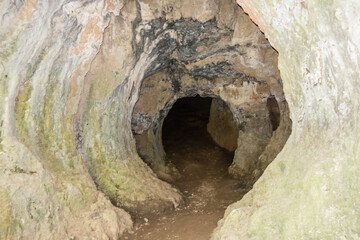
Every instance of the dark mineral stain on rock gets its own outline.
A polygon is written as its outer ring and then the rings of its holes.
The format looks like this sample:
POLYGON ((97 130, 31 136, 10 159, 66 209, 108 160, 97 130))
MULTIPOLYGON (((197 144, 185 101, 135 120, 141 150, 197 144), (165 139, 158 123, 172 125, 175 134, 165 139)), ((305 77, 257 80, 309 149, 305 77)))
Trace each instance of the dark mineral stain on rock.
MULTIPOLYGON (((142 22, 139 11, 136 18, 133 22, 133 47, 137 60, 146 47, 145 44, 150 44, 157 40, 158 42, 155 48, 150 51, 150 56, 156 56, 156 60, 152 62, 151 66, 145 71, 145 78, 169 67, 170 62, 173 61, 173 54, 176 50, 176 57, 178 61, 186 65, 186 64, 193 63, 206 58, 215 54, 234 51, 240 54, 242 53, 238 51, 239 45, 235 46, 227 46, 214 52, 209 51, 207 54, 198 50, 202 47, 206 47, 217 44, 223 37, 230 36, 233 34, 233 30, 229 29, 222 29, 218 28, 214 19, 204 23, 191 19, 185 19, 183 18, 167 24, 164 18, 158 18, 149 22, 144 26, 139 26, 142 22), (138 35, 140 36, 140 40, 136 41, 134 37, 138 35), (170 34, 170 32, 174 32, 177 34, 170 34)), ((222 68, 223 70, 218 69, 217 73, 226 70, 222 68)), ((224 66, 224 62, 219 64, 224 66)), ((136 7, 140 8, 139 3, 136 7)))

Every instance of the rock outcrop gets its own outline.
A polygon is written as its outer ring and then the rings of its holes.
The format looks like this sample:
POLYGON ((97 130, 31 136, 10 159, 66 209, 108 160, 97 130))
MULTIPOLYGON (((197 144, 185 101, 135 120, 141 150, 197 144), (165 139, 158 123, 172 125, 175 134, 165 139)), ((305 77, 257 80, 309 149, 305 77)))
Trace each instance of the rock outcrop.
POLYGON ((269 166, 250 192, 241 200, 228 208, 212 239, 358 239, 360 234, 359 213, 357 207, 359 203, 359 161, 360 157, 359 138, 359 48, 357 44, 360 40, 359 30, 355 23, 359 21, 360 4, 356 1, 287 1, 239 0, 238 2, 265 33, 272 44, 279 53, 279 67, 283 81, 284 89, 293 121, 293 130, 283 150, 269 166))
MULTIPOLYGON (((271 136, 271 127, 266 107, 267 98, 272 94, 278 100, 284 99, 276 60, 278 56, 266 40, 264 36, 233 1, 201 1, 163 2, 99 0, 93 1, 29 1, 2 1, 0 13, 2 23, 0 28, 1 50, 0 78, 1 140, 1 211, 5 217, 0 222, 1 238, 46 238, 50 236, 106 239, 115 239, 124 231, 130 229, 132 224, 130 217, 123 209, 134 215, 174 208, 183 202, 179 191, 159 179, 137 154, 132 128, 142 132, 160 128, 163 118, 177 98, 198 93, 211 96, 218 96, 228 103, 238 124, 245 134, 255 132, 252 144, 263 149, 255 152, 249 152, 247 166, 240 157, 235 157, 232 174, 251 173, 259 162, 259 158, 271 136), (140 116, 136 103, 153 100, 154 96, 147 96, 145 85, 155 81, 157 99, 162 88, 170 89, 151 110, 140 116)), ((158 146, 152 161, 160 160, 158 166, 164 166, 164 174, 170 174, 163 160, 159 129, 146 136, 150 146, 158 146)), ((243 141, 242 150, 250 142, 243 141)), ((140 105, 146 109, 150 103, 140 105)))
POLYGON ((358 26, 360 5, 357 1, 297 1, 237 0, 249 16, 232 0, 183 1, 103 0, 15 1, 3 0, 0 6, 0 239, 116 239, 132 227, 131 215, 176 208, 183 200, 179 191, 160 179, 177 174, 166 165, 161 142, 162 121, 174 102, 181 97, 200 95, 221 98, 229 106, 239 132, 234 162, 228 171, 236 177, 249 177, 253 181, 260 177, 253 189, 240 201, 229 206, 212 239, 358 239, 360 234, 359 215, 359 128, 359 49, 360 35, 358 26), (140 138, 146 152, 154 155, 146 161, 155 163, 152 170, 137 154, 135 138, 140 138), (281 116, 271 106, 267 103, 275 99, 281 116), (249 15, 265 34, 250 20, 249 15))
POLYGON ((123 210, 113 206, 103 192, 99 191, 88 171, 87 163, 77 150, 77 137, 74 123, 84 82, 84 77, 87 73, 94 58, 103 42, 103 33, 110 22, 110 15, 118 16, 123 3, 115 1, 2 1, 0 5, 1 26, 0 31, 0 103, 1 121, 0 170, 0 239, 82 239, 115 239, 132 226, 130 215, 123 210))

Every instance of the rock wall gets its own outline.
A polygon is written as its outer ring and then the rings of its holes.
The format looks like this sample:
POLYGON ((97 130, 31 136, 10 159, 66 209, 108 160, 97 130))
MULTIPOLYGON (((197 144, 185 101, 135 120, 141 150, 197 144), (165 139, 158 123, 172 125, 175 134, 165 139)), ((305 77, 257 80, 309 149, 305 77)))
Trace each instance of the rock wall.
MULTIPOLYGON (((218 96, 228 103, 236 118, 239 129, 254 129, 239 132, 237 152, 230 172, 238 178, 253 172, 255 180, 275 156, 287 139, 291 124, 277 66, 277 55, 263 35, 235 3, 229 0, 185 1, 117 1, 113 0, 65 1, 15 1, 5 0, 0 3, 0 208, 0 239, 51 239, 53 235, 61 239, 116 239, 132 226, 130 215, 175 208, 183 202, 180 192, 159 179, 137 154, 132 129, 132 117, 138 113, 136 103, 145 100, 142 85, 155 81, 159 90, 163 87, 174 91, 157 105, 151 105, 151 120, 137 122, 145 125, 144 132, 155 126, 161 130, 162 118, 177 98, 198 93, 207 96, 218 96), (281 121, 276 131, 272 133, 266 106, 268 97, 274 95, 281 111, 281 121)), ((239 2, 265 32, 279 53, 279 65, 293 121, 293 132, 287 145, 254 188, 244 199, 230 207, 214 235, 214 239, 238 238, 243 239, 309 239, 358 238, 359 228, 357 222, 359 156, 358 77, 359 34, 355 24, 360 5, 354 0, 341 4, 331 1, 304 2, 292 1, 272 2, 260 0, 239 2)), ((159 131, 149 137, 158 142, 159 131)))
MULTIPOLYGON (((216 2, 220 8, 209 16, 205 22, 198 16, 194 15, 190 18, 184 18, 168 20, 153 17, 139 23, 143 39, 155 42, 153 52, 159 55, 151 64, 150 71, 146 72, 139 91, 139 98, 136 103, 132 115, 132 129, 137 140, 137 149, 140 155, 162 179, 170 180, 179 175, 172 166, 167 166, 164 152, 161 141, 162 122, 177 99, 196 95, 219 98, 228 104, 234 116, 236 127, 233 137, 239 136, 236 147, 231 146, 232 150, 238 149, 229 172, 235 177, 254 176, 253 172, 259 164, 259 158, 272 137, 272 131, 267 108, 267 99, 272 96, 285 101, 277 64, 277 54, 256 26, 234 2, 230 1, 216 2), (223 15, 226 10, 228 15, 223 15)), ((289 128, 280 128, 279 133, 284 135, 286 140, 289 134, 289 128)), ((286 105, 282 109, 284 118, 288 117, 286 105)), ((150 4, 148 9, 155 11, 155 5, 150 4)), ((287 118, 282 124, 292 124, 287 118)), ((279 146, 285 142, 278 142, 279 146)))
POLYGON ((240 130, 238 129, 232 113, 228 107, 226 103, 218 99, 213 99, 211 104, 209 122, 207 126, 207 130, 211 136, 214 141, 220 146, 230 151, 235 151, 237 147, 238 131, 240 130))
POLYGON ((279 53, 279 66, 293 122, 292 133, 283 150, 269 166, 250 192, 240 201, 229 207, 214 234, 213 239, 358 239, 360 234, 359 216, 359 177, 360 164, 359 131, 359 57, 360 50, 357 44, 360 40, 359 28, 356 23, 360 21, 359 13, 360 5, 358 1, 291 1, 239 0, 238 2, 265 33, 269 40, 279 53))
POLYGON ((0 54, 0 105, 1 121, 0 170, 0 239, 50 239, 55 236, 59 239, 73 238, 86 239, 115 239, 132 226, 131 218, 126 212, 113 206, 109 200, 97 188, 88 172, 87 164, 77 151, 75 132, 73 124, 86 74, 103 41, 103 32, 110 22, 109 15, 119 15, 122 4, 116 1, 1 1, 0 6, 0 54))

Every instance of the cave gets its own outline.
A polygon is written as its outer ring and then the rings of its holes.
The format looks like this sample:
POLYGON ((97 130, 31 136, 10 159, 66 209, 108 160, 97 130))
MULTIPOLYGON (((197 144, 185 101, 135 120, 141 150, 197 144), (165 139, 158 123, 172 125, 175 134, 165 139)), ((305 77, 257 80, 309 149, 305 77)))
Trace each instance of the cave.
MULTIPOLYGON (((143 216, 139 217, 135 223, 136 233, 125 236, 129 239, 171 239, 177 236, 183 239, 205 239, 215 227, 217 220, 221 218, 226 207, 239 199, 250 189, 249 185, 230 176, 228 169, 232 163, 237 143, 238 130, 232 114, 226 103, 218 98, 196 96, 177 99, 163 120, 161 136, 165 154, 165 164, 172 167, 171 178, 165 179, 175 187, 180 190, 184 198, 184 207, 179 207, 177 210, 154 215, 146 215, 146 223, 143 216)), ((142 141, 137 141, 137 149, 139 154, 147 163, 149 160, 148 156, 142 156, 144 145, 142 141)))
MULTIPOLYGON (((168 113, 164 120, 162 128, 162 141, 164 149, 166 155, 166 159, 169 159, 169 155, 175 154, 170 152, 171 148, 174 148, 174 150, 179 150, 182 148, 182 144, 185 143, 194 138, 206 138, 207 132, 206 127, 209 122, 211 102, 212 102, 212 98, 209 97, 203 98, 198 95, 194 97, 189 97, 178 99, 174 104, 168 113)), ((196 147, 193 151, 196 152, 196 147)))
MULTIPOLYGON (((5 1, 0 3, 0 211, 0 239, 137 239, 165 239, 169 238, 222 240, 229 239, 359 239, 360 170, 359 77, 360 36, 358 27, 360 6, 358 1, 255 0, 155 1, 138 0, 44 1, 5 1), (197 109, 210 114, 207 120, 187 122, 195 135, 198 124, 207 142, 192 153, 193 162, 186 162, 186 148, 175 149, 173 136, 167 135, 167 118, 178 101, 196 97, 212 103, 197 109), (195 155, 218 156, 227 163, 207 172, 195 155), (176 220, 177 231, 163 231, 165 224, 169 225, 176 220), (192 184, 188 185, 190 173, 185 169, 198 169, 192 184), (195 184, 197 176, 202 174, 208 178, 195 184), (202 226, 202 234, 193 232, 198 226, 202 226), (221 194, 224 198, 216 198, 212 193, 221 194)), ((193 147, 196 137, 187 137, 187 147, 193 147)))
POLYGON ((189 97, 178 99, 172 107, 165 118, 162 129, 162 140, 165 152, 167 152, 167 141, 185 141, 190 138, 192 138, 192 134, 197 135, 201 137, 208 134, 214 143, 232 153, 237 147, 238 130, 231 111, 225 102, 218 98, 202 97, 197 95, 194 97, 189 97))

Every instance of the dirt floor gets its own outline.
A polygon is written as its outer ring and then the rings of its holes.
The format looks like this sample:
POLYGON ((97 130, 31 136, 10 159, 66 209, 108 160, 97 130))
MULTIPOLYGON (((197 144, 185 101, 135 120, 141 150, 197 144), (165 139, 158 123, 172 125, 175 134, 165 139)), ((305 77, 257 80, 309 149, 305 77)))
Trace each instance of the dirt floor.
POLYGON ((177 168, 183 177, 173 183, 183 193, 186 202, 184 206, 169 212, 148 216, 144 216, 135 220, 135 227, 133 233, 125 235, 122 239, 133 240, 203 240, 209 239, 218 222, 222 217, 227 206, 236 201, 240 200, 243 195, 251 189, 238 180, 234 180, 228 175, 227 170, 232 161, 233 153, 227 151, 217 146, 206 131, 206 114, 196 117, 181 114, 181 119, 171 119, 172 124, 164 125, 164 133, 166 133, 163 140, 168 160, 172 162, 177 168))

